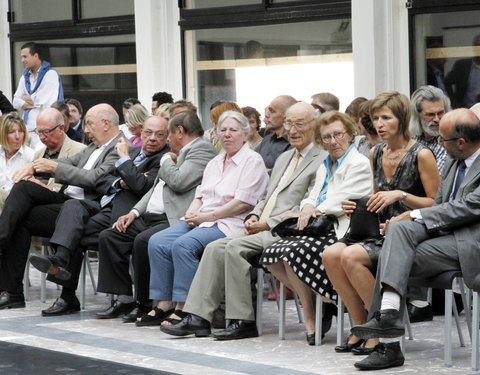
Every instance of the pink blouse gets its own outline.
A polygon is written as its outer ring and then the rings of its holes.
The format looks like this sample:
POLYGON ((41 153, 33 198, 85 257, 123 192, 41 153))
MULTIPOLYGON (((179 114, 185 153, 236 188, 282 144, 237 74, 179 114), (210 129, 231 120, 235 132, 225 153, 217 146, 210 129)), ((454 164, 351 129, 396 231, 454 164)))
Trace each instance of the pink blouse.
MULTIPOLYGON (((228 160, 225 169, 223 165, 227 154, 218 155, 208 163, 204 171, 202 183, 197 187, 195 197, 202 200, 202 205, 199 212, 211 212, 224 205, 233 199, 236 199, 254 206, 262 199, 265 193, 269 178, 262 157, 256 152, 250 149, 247 142, 242 147, 232 158, 228 160)), ((219 229, 227 236, 231 235, 243 228, 243 221, 248 212, 243 213, 232 217, 228 217, 216 220, 219 229)), ((215 224, 215 222, 203 222, 199 227, 209 227, 215 224)))

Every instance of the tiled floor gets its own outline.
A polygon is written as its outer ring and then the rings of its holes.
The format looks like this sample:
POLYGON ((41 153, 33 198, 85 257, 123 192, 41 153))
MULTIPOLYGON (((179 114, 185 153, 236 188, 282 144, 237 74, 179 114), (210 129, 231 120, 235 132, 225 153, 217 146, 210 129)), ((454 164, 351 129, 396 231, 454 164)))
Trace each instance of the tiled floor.
MULTIPOLYGON (((47 304, 40 303, 39 272, 31 270, 30 298, 25 309, 6 310, 0 311, 0 341, 19 344, 108 361, 172 373, 197 375, 206 374, 274 374, 278 375, 337 374, 349 374, 358 373, 352 365, 358 358, 348 354, 336 354, 333 350, 336 340, 336 322, 320 347, 311 347, 306 344, 303 325, 299 324, 292 301, 288 301, 286 340, 282 341, 277 338, 278 316, 275 302, 264 302, 265 334, 259 338, 226 342, 215 341, 210 338, 177 338, 161 333, 157 327, 138 328, 131 324, 123 324, 120 319, 110 320, 96 320, 92 313, 109 303, 106 295, 93 295, 90 284, 87 293, 87 309, 78 314, 58 317, 42 318, 40 314, 41 309, 48 307, 59 293, 53 284, 48 283, 47 304)), ((470 369, 470 341, 465 327, 466 347, 460 349, 457 334, 453 335, 453 368, 443 367, 443 318, 435 317, 433 322, 413 324, 415 340, 406 342, 406 364, 402 367, 376 372, 386 374, 394 373, 409 374, 474 374, 470 369)), ((47 370, 51 361, 51 372, 13 372, 15 362, 35 361, 36 356, 3 354, 9 358, 10 367, 1 367, 7 363, 0 358, 0 374, 31 374, 58 373, 58 363, 67 359, 61 356, 56 359, 48 351, 41 362, 42 369, 47 370)), ((114 372, 90 369, 91 370, 72 370, 68 374, 109 374, 114 372)), ((153 373, 126 368, 117 372, 126 374, 153 373)))

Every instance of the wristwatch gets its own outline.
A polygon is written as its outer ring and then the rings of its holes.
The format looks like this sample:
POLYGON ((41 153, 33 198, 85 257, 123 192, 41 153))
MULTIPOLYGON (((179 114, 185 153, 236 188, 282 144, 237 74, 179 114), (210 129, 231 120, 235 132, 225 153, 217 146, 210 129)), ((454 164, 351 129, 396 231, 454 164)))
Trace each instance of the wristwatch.
POLYGON ((402 197, 401 201, 404 202, 405 202, 406 199, 408 194, 406 192, 402 192, 402 197))

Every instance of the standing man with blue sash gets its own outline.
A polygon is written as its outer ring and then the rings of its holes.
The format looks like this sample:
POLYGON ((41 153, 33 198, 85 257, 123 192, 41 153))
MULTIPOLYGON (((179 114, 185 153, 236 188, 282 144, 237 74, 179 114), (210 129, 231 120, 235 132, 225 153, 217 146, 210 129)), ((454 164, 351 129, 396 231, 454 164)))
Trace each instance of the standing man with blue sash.
POLYGON ((56 71, 52 69, 49 62, 42 60, 42 56, 40 48, 36 43, 30 42, 25 44, 21 48, 21 60, 25 68, 14 95, 13 106, 18 110, 23 109, 23 118, 29 132, 30 146, 35 149, 37 145, 41 146, 38 136, 34 132, 36 125, 36 119, 39 113, 44 109, 50 107, 53 102, 64 99, 63 93, 63 89, 59 75, 56 71))

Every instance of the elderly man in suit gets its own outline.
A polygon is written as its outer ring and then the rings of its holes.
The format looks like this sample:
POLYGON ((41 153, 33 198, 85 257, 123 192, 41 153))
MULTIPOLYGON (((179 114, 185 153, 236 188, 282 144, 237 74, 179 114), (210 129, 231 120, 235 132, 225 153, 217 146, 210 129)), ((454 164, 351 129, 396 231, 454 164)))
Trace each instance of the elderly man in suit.
POLYGON ((168 125, 166 120, 157 116, 150 116, 145 122, 142 129, 141 138, 143 143, 142 147, 131 147, 122 137, 117 143, 115 147, 120 158, 106 175, 100 177, 96 184, 97 191, 104 194, 100 200, 82 200, 72 199, 65 202, 59 214, 54 232, 49 242, 56 249, 55 256, 32 255, 30 259, 33 265, 40 265, 42 271, 58 274, 57 264, 61 264, 73 276, 67 280, 61 280, 53 275, 49 275, 50 281, 63 285, 61 296, 54 303, 50 308, 42 311, 42 316, 54 316, 80 311, 80 304, 74 293, 78 285, 83 256, 83 250, 87 248, 97 248, 98 234, 110 226, 121 216, 129 212, 138 200, 153 186, 154 180, 158 172, 160 157, 170 150, 167 145, 168 125))
POLYGON ((100 104, 91 108, 86 115, 86 131, 93 143, 79 153, 68 158, 53 160, 42 158, 35 160, 30 168, 23 168, 14 177, 15 184, 8 197, 3 211, 0 217, 0 247, 2 254, 2 260, 0 270, 0 309, 7 308, 24 307, 25 303, 22 291, 23 274, 30 244, 31 234, 49 238, 55 227, 55 222, 63 203, 71 198, 84 199, 94 199, 99 197, 99 193, 95 189, 96 180, 108 171, 118 157, 114 147, 117 141, 122 135, 118 128, 118 115, 109 104, 100 104), (35 173, 53 174, 55 178, 55 182, 67 185, 58 192, 53 191, 39 184, 32 178, 35 173))
POLYGON ((210 142, 203 138, 203 127, 197 115, 189 111, 184 111, 173 116, 169 123, 169 144, 172 151, 164 154, 160 162, 160 170, 152 188, 133 208, 129 213, 119 218, 112 228, 101 232, 99 238, 99 258, 100 262, 98 286, 97 291, 119 295, 107 309, 96 314, 99 319, 115 318, 126 313, 124 321, 133 322, 136 318, 151 310, 149 303, 149 289, 150 269, 148 257, 148 239, 157 232, 179 222, 193 199, 196 187, 201 183, 205 166, 216 154, 210 142), (132 291, 132 282, 129 272, 129 263, 130 253, 133 257, 136 297, 137 304, 132 291))
POLYGON ((251 269, 250 260, 279 238, 271 233, 271 229, 280 222, 282 217, 288 212, 297 210, 301 201, 306 198, 314 185, 316 172, 326 155, 326 151, 321 151, 312 143, 313 135, 314 107, 304 102, 298 102, 287 110, 285 121, 303 126, 292 126, 288 131, 290 142, 293 148, 280 155, 273 169, 265 197, 246 218, 243 232, 213 242, 206 247, 199 267, 192 283, 184 309, 188 314, 179 324, 160 326, 163 332, 178 336, 193 334, 197 336, 206 336, 210 335, 213 313, 225 298, 226 310, 226 319, 230 320, 230 324, 225 330, 212 334, 218 340, 230 340, 258 336, 252 300, 250 271, 251 269))
MULTIPOLYGON (((353 327, 351 333, 362 338, 381 337, 390 338, 404 335, 404 330, 400 310, 401 300, 405 295, 409 276, 432 277, 446 271, 461 270, 467 286, 471 287, 478 272, 480 261, 478 242, 480 238, 480 157, 480 127, 478 118, 469 109, 457 109, 444 115, 439 126, 440 140, 450 158, 446 164, 434 206, 418 210, 408 211, 392 219, 388 225, 377 274, 377 281, 371 310, 376 312, 373 319, 362 325, 353 327)), ((379 344, 367 358, 355 364, 357 368, 370 370, 402 365, 405 362, 398 342, 379 344)))

